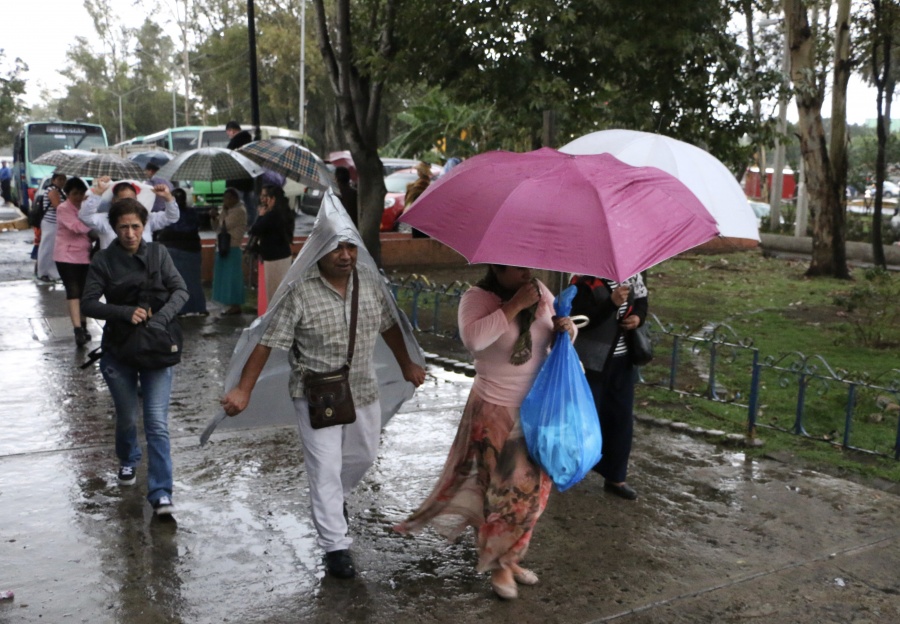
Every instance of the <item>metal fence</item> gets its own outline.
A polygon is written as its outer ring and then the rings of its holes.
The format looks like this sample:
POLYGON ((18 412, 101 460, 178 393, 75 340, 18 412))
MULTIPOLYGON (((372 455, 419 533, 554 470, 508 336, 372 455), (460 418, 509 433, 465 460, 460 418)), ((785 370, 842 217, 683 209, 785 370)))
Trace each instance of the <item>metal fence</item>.
MULTIPOLYGON (((754 436, 758 427, 770 428, 864 452, 900 459, 900 369, 892 369, 879 374, 853 373, 833 367, 820 356, 791 352, 775 356, 763 356, 750 338, 742 337, 728 324, 711 323, 696 327, 675 327, 664 323, 653 313, 647 320, 655 354, 654 361, 640 369, 640 383, 729 405, 737 411, 749 435, 754 436)), ((414 275, 390 283, 394 295, 417 330, 459 340, 456 315, 460 297, 471 285, 458 281, 448 285, 433 284, 426 277, 414 275)))

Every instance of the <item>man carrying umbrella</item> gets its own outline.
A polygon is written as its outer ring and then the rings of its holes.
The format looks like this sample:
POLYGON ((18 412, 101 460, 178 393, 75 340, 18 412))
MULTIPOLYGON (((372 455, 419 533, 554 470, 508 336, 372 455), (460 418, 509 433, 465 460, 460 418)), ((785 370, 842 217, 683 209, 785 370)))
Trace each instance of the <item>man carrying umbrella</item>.
POLYGON ((349 548, 353 540, 348 536, 346 498, 377 457, 382 418, 374 360, 376 337, 381 335, 400 367, 404 379, 418 387, 424 382, 425 372, 407 349, 397 312, 370 259, 357 264, 361 239, 348 222, 327 236, 311 264, 281 293, 280 288, 270 312, 271 320, 242 368, 239 381, 221 400, 225 413, 233 417, 247 407, 254 387, 274 347, 292 352, 290 384, 309 482, 312 514, 329 573, 339 578, 352 578, 356 573, 349 548), (349 363, 350 388, 357 420, 349 424, 313 428, 310 418, 310 403, 306 397, 308 377, 316 372, 332 371, 349 363), (354 339, 348 329, 348 317, 352 328, 354 316, 358 322, 354 339), (358 307, 358 315, 353 314, 352 307, 358 307))

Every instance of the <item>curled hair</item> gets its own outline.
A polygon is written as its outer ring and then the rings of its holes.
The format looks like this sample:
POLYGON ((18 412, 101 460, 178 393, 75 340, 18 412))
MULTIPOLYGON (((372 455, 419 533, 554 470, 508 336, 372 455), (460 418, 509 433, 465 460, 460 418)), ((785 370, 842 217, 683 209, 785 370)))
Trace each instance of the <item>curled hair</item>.
POLYGON ((135 199, 131 198, 123 198, 113 202, 108 213, 108 219, 111 226, 115 230, 121 217, 131 214, 138 216, 143 225, 146 225, 148 218, 148 211, 142 204, 135 199))
POLYGON ((88 187, 84 181, 80 178, 76 177, 71 177, 65 184, 63 188, 64 193, 67 195, 74 191, 78 191, 82 193, 87 193, 88 187))

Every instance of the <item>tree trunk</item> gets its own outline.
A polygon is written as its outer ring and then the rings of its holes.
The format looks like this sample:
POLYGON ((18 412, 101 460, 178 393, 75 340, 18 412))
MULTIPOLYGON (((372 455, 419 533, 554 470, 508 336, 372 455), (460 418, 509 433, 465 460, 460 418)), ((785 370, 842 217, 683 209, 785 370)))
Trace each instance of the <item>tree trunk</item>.
POLYGON ((835 268, 834 277, 850 278, 846 254, 846 188, 848 165, 848 142, 846 116, 847 87, 852 67, 850 55, 850 8, 851 0, 839 0, 835 25, 834 61, 833 74, 831 130, 831 187, 830 192, 836 202, 832 235, 832 263, 835 268))
POLYGON ((895 83, 892 73, 892 59, 893 33, 895 12, 894 7, 884 6, 880 0, 873 0, 875 35, 873 39, 871 59, 872 65, 872 74, 877 90, 877 149, 875 173, 876 189, 873 214, 872 231, 873 260, 875 265, 886 269, 886 258, 884 252, 882 235, 883 197, 883 185, 886 175, 886 157, 887 145, 890 135, 891 106, 895 83), (879 62, 879 48, 883 56, 879 62))
MULTIPOLYGON (((356 65, 351 30, 350 0, 337 0, 332 29, 329 25, 323 0, 313 0, 316 12, 318 31, 318 43, 335 95, 341 123, 341 130, 352 154, 357 172, 359 230, 366 248, 380 267, 381 262, 379 233, 385 194, 383 165, 378 154, 378 131, 384 83, 383 79, 371 77, 367 66, 356 65)), ((392 41, 396 14, 395 0, 387 0, 382 15, 377 53, 381 60, 389 62, 394 52, 392 41)))
MULTIPOLYGON (((799 118, 799 134, 801 149, 806 168, 808 193, 815 210, 813 225, 812 260, 806 275, 813 276, 826 275, 843 278, 849 277, 845 248, 843 190, 838 188, 833 165, 829 155, 821 112, 825 88, 818 82, 815 55, 815 43, 803 0, 783 0, 785 23, 791 61, 790 66, 799 118)), ((846 98, 846 78, 842 83, 836 79, 834 91, 841 90, 840 98, 846 98)), ((846 153, 836 165, 843 168, 846 176, 846 153)), ((847 19, 839 22, 837 34, 840 35, 847 19)), ((840 0, 839 12, 844 4, 849 5, 849 0, 840 0)))

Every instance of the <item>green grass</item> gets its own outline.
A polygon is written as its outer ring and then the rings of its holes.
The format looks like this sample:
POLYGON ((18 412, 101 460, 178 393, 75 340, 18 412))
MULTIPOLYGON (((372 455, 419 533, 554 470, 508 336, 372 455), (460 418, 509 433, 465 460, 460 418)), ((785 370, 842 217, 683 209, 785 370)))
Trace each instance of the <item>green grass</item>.
MULTIPOLYGON (((756 346, 762 359, 771 358, 787 369, 804 361, 826 377, 833 376, 817 356, 821 356, 838 378, 872 376, 882 385, 900 383, 896 345, 900 344, 900 326, 884 326, 882 344, 877 347, 860 344, 852 327, 853 317, 866 311, 848 312, 834 302, 836 296, 852 291, 856 282, 823 278, 804 278, 807 262, 767 258, 757 251, 736 254, 680 257, 653 268, 648 276, 651 310, 674 331, 719 323, 728 325, 737 333, 728 340, 756 346)), ((799 386, 796 374, 763 369, 757 434, 766 440, 766 451, 784 450, 806 462, 858 474, 900 480, 900 462, 843 450, 838 446, 843 440, 848 385, 837 382, 813 380, 806 389, 804 427, 814 441, 778 432, 774 428, 790 430, 794 424, 799 386)), ((727 389, 722 402, 686 397, 655 387, 641 386, 638 390, 638 406, 651 414, 732 432, 746 432, 748 410, 729 402, 747 403, 750 378, 750 352, 737 349, 738 357, 732 362, 720 357, 716 381, 727 389)), ((900 412, 892 411, 899 402, 897 391, 872 391, 859 387, 849 445, 886 454, 892 454, 900 412)), ((704 393, 709 386, 702 375, 709 351, 697 356, 682 348, 678 357, 690 365, 679 367, 679 390, 704 393)), ((663 338, 656 361, 645 370, 645 379, 653 383, 667 376, 672 341, 663 338)), ((721 357, 732 350, 720 348, 721 357)))

